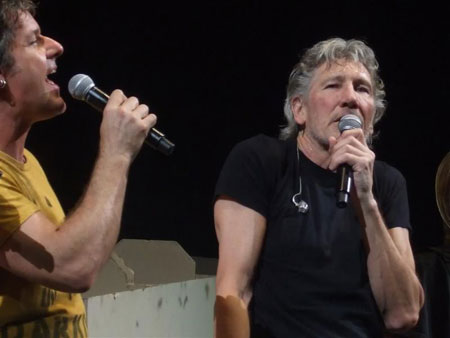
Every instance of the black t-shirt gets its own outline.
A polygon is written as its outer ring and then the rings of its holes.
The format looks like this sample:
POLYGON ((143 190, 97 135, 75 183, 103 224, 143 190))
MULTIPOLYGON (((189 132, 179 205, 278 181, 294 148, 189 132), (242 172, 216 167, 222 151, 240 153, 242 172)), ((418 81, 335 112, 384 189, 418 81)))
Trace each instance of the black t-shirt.
MULTIPOLYGON (((250 314, 252 337, 318 337, 322 338, 333 337, 381 337, 384 326, 370 288, 367 270, 367 256, 363 246, 361 226, 351 204, 342 209, 336 206, 337 175, 316 165, 300 152, 297 159, 296 140, 281 141, 263 135, 259 135, 238 144, 229 155, 223 168, 216 186, 215 196, 226 195, 263 215, 267 221, 265 239, 253 280, 253 295, 249 310, 250 314), (300 213, 292 201, 292 196, 299 191, 299 173, 302 181, 302 198, 310 205, 307 214, 300 213)), ((376 161, 374 167, 374 193, 387 227, 402 227, 410 229, 406 184, 401 174, 394 168, 380 161, 376 161)))

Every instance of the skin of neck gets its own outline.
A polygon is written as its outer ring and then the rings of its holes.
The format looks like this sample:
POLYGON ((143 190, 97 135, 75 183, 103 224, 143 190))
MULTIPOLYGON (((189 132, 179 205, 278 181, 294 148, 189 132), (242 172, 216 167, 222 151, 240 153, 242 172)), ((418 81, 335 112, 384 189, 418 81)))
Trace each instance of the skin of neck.
POLYGON ((17 118, 18 115, 13 113, 0 105, 0 150, 7 154, 15 159, 20 162, 24 162, 24 158, 23 154, 24 152, 25 142, 31 126, 17 118))
POLYGON ((330 162, 330 155, 328 151, 328 147, 323 147, 325 146, 318 144, 316 140, 315 142, 304 130, 300 130, 298 134, 297 139, 297 146, 307 158, 317 165, 325 169, 327 169, 330 162))

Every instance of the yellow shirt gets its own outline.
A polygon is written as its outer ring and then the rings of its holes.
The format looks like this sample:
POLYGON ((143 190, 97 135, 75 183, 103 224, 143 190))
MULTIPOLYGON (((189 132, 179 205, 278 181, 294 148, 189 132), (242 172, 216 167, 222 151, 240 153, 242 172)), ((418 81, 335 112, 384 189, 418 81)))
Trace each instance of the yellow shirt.
MULTIPOLYGON (((27 337, 57 337, 80 338, 87 337, 86 319, 84 305, 80 294, 73 294, 57 291, 28 281, 8 272, 7 270, 0 268, 0 338, 27 337)), ((20 227, 34 212, 43 212, 50 221, 57 227, 63 223, 65 216, 62 208, 47 179, 45 174, 37 160, 29 151, 25 150, 26 163, 19 162, 8 155, 0 151, 0 170, 2 174, 0 181, 0 246, 4 244, 15 231, 20 231, 20 227)), ((31 240, 29 245, 33 245, 31 240)))

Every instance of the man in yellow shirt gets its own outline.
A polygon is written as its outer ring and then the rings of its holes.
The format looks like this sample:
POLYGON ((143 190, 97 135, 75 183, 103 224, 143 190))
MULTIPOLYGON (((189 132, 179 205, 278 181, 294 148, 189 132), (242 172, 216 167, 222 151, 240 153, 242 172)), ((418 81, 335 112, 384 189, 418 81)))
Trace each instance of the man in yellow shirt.
POLYGON ((134 97, 127 98, 120 89, 113 92, 104 110, 100 133, 99 152, 91 178, 84 195, 72 214, 67 219, 43 171, 35 157, 25 149, 26 138, 33 124, 61 114, 65 111, 66 105, 59 92, 59 87, 47 77, 57 71, 56 60, 63 52, 63 47, 56 41, 42 34, 38 24, 33 17, 35 6, 31 0, 1 0, 0 15, 0 170, 2 174, 0 181, 0 337, 87 337, 84 306, 79 293, 89 289, 101 267, 107 260, 116 242, 118 236, 129 167, 150 129, 156 122, 156 117, 134 97))

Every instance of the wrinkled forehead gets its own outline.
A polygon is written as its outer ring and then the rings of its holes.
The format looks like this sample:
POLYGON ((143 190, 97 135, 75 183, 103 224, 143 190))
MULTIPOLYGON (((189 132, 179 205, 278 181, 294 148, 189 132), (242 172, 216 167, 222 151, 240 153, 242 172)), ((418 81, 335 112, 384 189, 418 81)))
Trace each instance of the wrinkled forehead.
POLYGON ((317 67, 312 78, 334 76, 341 74, 347 74, 350 76, 360 77, 372 83, 372 78, 368 70, 362 62, 344 59, 338 59, 338 60, 327 62, 322 63, 319 67, 317 67))
POLYGON ((348 79, 365 83, 373 89, 373 81, 372 77, 367 69, 361 62, 343 59, 339 59, 339 60, 328 62, 323 63, 315 69, 310 80, 308 88, 308 93, 313 86, 324 81, 331 79, 335 79, 340 80, 348 79))

